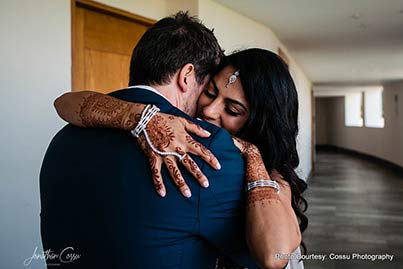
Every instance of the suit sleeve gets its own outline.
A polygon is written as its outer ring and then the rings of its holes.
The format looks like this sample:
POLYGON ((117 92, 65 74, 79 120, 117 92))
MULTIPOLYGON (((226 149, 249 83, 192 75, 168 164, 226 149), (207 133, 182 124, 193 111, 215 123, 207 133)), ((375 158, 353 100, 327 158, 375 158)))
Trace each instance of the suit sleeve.
POLYGON ((222 168, 218 171, 214 170, 205 164, 202 170, 209 179, 210 187, 202 191, 200 198, 200 233, 205 239, 222 253, 224 257, 228 259, 235 264, 243 266, 250 269, 259 267, 252 258, 246 243, 245 228, 244 178, 245 174, 244 162, 239 150, 234 145, 231 136, 224 130, 219 130, 212 140, 209 148, 220 161, 222 168))

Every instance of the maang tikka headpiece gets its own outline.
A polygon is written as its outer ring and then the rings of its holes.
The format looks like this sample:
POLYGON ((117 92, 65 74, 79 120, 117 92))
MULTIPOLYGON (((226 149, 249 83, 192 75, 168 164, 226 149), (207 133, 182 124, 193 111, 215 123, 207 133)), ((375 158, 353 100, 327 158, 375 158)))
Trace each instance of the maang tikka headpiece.
POLYGON ((227 89, 229 85, 235 83, 235 82, 237 79, 239 75, 239 70, 236 71, 229 77, 228 82, 225 86, 227 89))

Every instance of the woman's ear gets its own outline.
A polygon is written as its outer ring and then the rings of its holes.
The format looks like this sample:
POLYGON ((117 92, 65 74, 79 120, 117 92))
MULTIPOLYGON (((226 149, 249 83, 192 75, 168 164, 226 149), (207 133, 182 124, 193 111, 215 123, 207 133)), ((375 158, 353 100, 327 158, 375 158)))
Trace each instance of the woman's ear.
POLYGON ((178 83, 182 92, 186 92, 190 89, 192 89, 192 85, 194 85, 195 78, 195 74, 194 65, 189 63, 185 65, 180 69, 178 79, 178 83))

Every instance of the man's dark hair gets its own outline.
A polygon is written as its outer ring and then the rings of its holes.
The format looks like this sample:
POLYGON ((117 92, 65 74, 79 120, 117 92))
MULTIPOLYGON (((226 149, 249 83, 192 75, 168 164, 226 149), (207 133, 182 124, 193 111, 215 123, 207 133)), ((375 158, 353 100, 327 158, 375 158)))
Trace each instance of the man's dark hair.
POLYGON ((187 12, 182 11, 170 17, 167 17, 160 20, 146 31, 134 49, 131 60, 130 71, 129 86, 138 85, 162 84, 168 83, 174 74, 185 65, 189 63, 194 64, 196 78, 198 83, 202 83, 207 75, 211 74, 216 67, 223 53, 212 31, 203 25, 198 19, 189 16, 187 12))

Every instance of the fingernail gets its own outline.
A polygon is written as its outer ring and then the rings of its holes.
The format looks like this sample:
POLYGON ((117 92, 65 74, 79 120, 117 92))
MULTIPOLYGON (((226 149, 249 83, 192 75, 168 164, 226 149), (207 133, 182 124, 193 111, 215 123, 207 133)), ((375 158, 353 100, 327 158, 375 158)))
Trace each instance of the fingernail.
POLYGON ((166 193, 166 192, 161 190, 160 192, 159 190, 159 193, 161 197, 165 197, 166 193))
POLYGON ((212 134, 206 130, 202 130, 209 136, 212 134))
POLYGON ((216 167, 217 170, 220 170, 221 168, 221 166, 219 162, 217 162, 216 167))
POLYGON ((209 186, 209 182, 208 181, 204 181, 202 184, 203 187, 207 188, 209 186))
POLYGON ((190 198, 191 196, 191 192, 188 190, 187 190, 185 192, 184 191, 185 197, 190 198))

